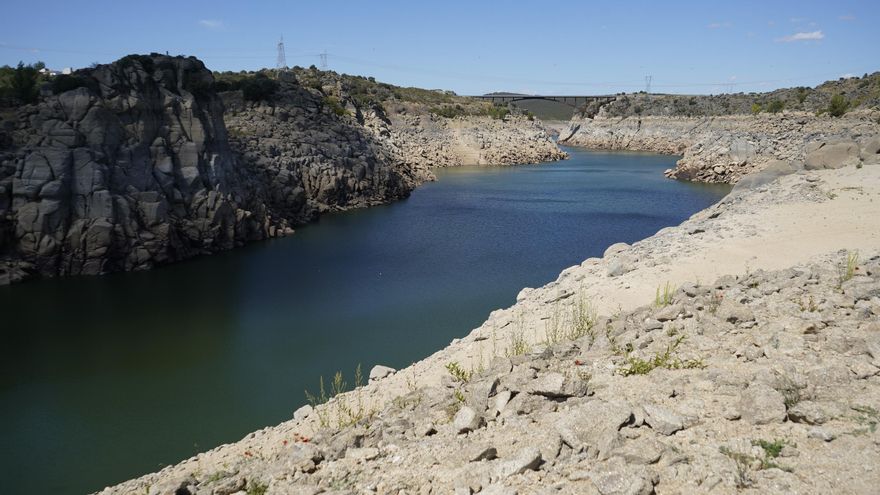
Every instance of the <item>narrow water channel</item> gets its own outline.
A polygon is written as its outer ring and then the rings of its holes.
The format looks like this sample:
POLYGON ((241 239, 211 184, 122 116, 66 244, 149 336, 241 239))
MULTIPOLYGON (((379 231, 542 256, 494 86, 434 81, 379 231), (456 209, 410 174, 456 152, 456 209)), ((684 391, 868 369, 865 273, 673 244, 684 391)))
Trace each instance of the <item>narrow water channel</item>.
POLYGON ((437 182, 422 185, 409 199, 390 205, 328 216, 286 238, 147 272, 41 281, 0 289, 0 437, 0 476, 5 493, 85 493, 156 469, 288 418, 305 401, 304 389, 316 389, 319 376, 380 364, 401 367, 422 358, 478 326, 493 309, 511 305, 522 286, 536 287, 555 279, 561 269, 602 253, 610 243, 635 241, 682 220, 720 199, 730 188, 664 180, 662 171, 674 165, 675 157, 630 153, 603 153, 569 149, 571 159, 558 163, 507 168, 469 167, 439 171, 437 182))

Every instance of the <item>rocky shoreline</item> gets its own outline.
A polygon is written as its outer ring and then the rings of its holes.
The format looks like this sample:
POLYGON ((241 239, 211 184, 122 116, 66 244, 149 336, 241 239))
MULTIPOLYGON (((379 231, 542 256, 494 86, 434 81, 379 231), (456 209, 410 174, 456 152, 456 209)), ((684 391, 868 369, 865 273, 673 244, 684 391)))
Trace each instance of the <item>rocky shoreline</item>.
POLYGON ((766 183, 749 181, 716 205, 635 245, 612 245, 602 257, 565 270, 556 281, 538 289, 523 289, 513 307, 493 312, 483 325, 439 352, 400 371, 376 367, 367 385, 298 411, 293 420, 258 432, 155 473, 109 488, 100 493, 234 493, 260 489, 268 493, 656 493, 764 491, 870 493, 880 480, 872 467, 880 458, 880 440, 875 427, 880 419, 880 370, 877 316, 880 312, 880 166, 850 166, 840 169, 796 172, 766 183))
POLYGON ((880 122, 880 112, 855 112, 837 118, 801 112, 751 115, 703 116, 635 116, 613 117, 600 113, 592 118, 582 117, 573 119, 568 130, 561 133, 559 143, 596 149, 643 151, 682 155, 675 168, 666 173, 669 178, 714 183, 735 183, 745 176, 757 172, 778 161, 788 162, 795 169, 806 167, 824 168, 820 163, 808 163, 807 157, 821 145, 830 144, 841 147, 840 156, 835 156, 831 163, 844 165, 853 161, 880 162, 880 122))
POLYGON ((276 81, 261 73, 244 76, 249 90, 218 92, 219 81, 198 59, 151 54, 131 56, 68 76, 65 89, 5 116, 0 126, 0 286, 36 277, 101 274, 118 271, 143 270, 196 256, 231 249, 250 242, 291 234, 295 226, 314 220, 320 213, 375 205, 404 198, 423 181, 433 179, 432 167, 468 164, 504 165, 558 160, 565 157, 539 123, 508 112, 494 114, 482 103, 429 91, 373 83, 351 88, 340 75, 316 71, 278 73, 276 81), (449 109, 465 113, 450 119, 431 112, 448 112, 411 99, 450 101, 449 109), (382 97, 354 90, 383 91, 382 97))

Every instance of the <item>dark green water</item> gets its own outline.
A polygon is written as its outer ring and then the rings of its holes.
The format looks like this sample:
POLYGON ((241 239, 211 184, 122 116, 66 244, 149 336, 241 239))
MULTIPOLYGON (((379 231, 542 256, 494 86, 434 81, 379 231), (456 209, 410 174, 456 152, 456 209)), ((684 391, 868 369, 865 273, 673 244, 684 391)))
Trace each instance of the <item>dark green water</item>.
POLYGON ((438 182, 423 185, 407 200, 391 205, 324 217, 319 223, 299 230, 294 236, 147 272, 38 282, 0 289, 0 439, 0 466, 2 493, 85 493, 151 471, 222 443, 238 440, 250 431, 286 420, 304 401, 304 388, 316 388, 318 376, 380 363, 399 368, 424 357, 479 325, 493 309, 511 305, 522 286, 539 286, 553 280, 562 269, 603 252, 613 242, 633 242, 684 219, 721 198, 729 189, 664 180, 661 171, 674 165, 674 157, 627 153, 599 153, 568 149, 573 158, 560 163, 509 168, 466 168, 441 171, 438 182))

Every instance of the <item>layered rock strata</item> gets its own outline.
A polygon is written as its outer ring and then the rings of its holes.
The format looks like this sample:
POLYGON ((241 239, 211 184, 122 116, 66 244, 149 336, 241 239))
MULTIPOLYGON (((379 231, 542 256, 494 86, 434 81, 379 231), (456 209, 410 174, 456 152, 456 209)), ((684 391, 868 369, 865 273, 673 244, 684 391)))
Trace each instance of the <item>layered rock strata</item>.
POLYGON ((880 114, 858 113, 838 118, 801 113, 691 117, 673 116, 642 116, 608 117, 600 113, 592 118, 585 117, 573 119, 568 130, 559 135, 561 143, 597 149, 644 151, 683 155, 674 168, 665 174, 671 178, 714 183, 734 183, 749 174, 762 169, 772 162, 781 160, 789 163, 793 168, 802 168, 811 153, 828 143, 844 143, 847 149, 839 151, 845 155, 835 160, 836 164, 848 163, 852 160, 873 164, 880 162, 877 150, 880 139, 880 125, 876 120, 880 114))

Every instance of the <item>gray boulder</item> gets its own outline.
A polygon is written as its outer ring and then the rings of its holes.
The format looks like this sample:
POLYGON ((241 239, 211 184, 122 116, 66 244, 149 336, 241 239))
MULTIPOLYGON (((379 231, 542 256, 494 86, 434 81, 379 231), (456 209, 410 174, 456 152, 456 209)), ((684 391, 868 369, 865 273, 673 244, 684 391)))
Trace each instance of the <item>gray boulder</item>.
POLYGON ((861 160, 866 164, 880 164, 880 137, 874 137, 862 144, 860 155, 861 160))
POLYGON ((860 160, 858 144, 853 141, 836 141, 838 142, 821 143, 808 146, 804 167, 807 170, 834 169, 857 165, 860 160))
POLYGON ((771 160, 766 164, 762 170, 742 177, 736 184, 730 194, 738 194, 746 190, 755 188, 772 182, 778 178, 787 175, 797 172, 803 165, 784 160, 771 160))

